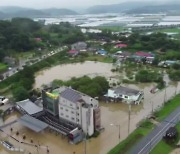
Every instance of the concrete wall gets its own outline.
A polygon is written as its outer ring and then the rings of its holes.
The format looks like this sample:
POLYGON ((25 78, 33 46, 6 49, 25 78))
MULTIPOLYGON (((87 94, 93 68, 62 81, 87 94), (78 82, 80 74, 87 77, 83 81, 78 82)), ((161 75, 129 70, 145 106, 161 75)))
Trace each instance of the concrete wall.
POLYGON ((71 102, 68 100, 64 98, 60 97, 59 100, 59 117, 69 121, 73 123, 80 124, 81 124, 81 119, 80 119, 77 117, 81 117, 80 108, 77 103, 71 102))

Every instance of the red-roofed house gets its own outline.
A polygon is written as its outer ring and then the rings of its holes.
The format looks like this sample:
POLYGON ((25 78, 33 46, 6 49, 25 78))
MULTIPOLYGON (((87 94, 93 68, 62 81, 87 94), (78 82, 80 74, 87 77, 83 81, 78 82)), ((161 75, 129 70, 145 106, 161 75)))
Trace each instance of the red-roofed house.
POLYGON ((35 38, 36 43, 37 42, 41 42, 43 40, 40 38, 35 38))
POLYGON ((69 55, 74 56, 78 55, 80 53, 76 50, 69 50, 68 53, 69 55))
POLYGON ((146 61, 146 63, 152 64, 153 60, 154 60, 155 56, 154 54, 140 51, 136 52, 133 56, 133 58, 138 62, 142 62, 142 59, 145 59, 146 61))
POLYGON ((114 47, 117 48, 125 48, 129 45, 125 44, 118 44, 114 47))
POLYGON ((145 58, 150 57, 154 57, 154 55, 153 54, 140 51, 139 51, 135 53, 135 56, 137 56, 145 58))

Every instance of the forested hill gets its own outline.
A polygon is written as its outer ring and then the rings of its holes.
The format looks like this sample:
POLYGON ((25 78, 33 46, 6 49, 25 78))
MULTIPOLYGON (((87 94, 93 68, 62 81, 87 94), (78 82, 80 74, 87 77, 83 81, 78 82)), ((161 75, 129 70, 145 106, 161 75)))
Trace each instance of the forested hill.
POLYGON ((0 19, 2 19, 6 18, 6 14, 4 14, 4 13, 0 11, 0 19))
POLYGON ((42 9, 40 10, 28 8, 24 8, 13 6, 8 6, 10 7, 6 6, 8 7, 0 7, 0 19, 8 18, 19 17, 32 17, 30 18, 39 17, 55 17, 65 15, 77 15, 77 12, 74 11, 69 9, 56 9, 58 8, 42 9))
POLYGON ((52 16, 66 15, 77 15, 78 13, 72 10, 68 9, 64 9, 50 8, 51 9, 46 9, 40 10, 43 12, 51 15, 52 16))
POLYGON ((78 41, 84 41, 84 36, 81 31, 80 28, 73 26, 68 23, 62 23, 58 25, 52 25, 46 26, 27 18, 14 18, 10 21, 6 21, 0 20, 0 62, 6 56, 11 55, 11 53, 18 52, 23 52, 35 50, 42 49, 48 49, 51 45, 51 47, 60 45, 64 44, 66 45, 74 43, 78 41))

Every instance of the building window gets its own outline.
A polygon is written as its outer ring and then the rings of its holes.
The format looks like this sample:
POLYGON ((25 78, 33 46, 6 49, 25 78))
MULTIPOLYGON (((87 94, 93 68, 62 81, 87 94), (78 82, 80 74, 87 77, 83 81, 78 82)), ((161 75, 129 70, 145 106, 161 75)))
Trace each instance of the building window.
POLYGON ((128 98, 128 96, 125 96, 125 98, 128 98))
POLYGON ((79 106, 77 106, 78 111, 79 110, 79 106))
POLYGON ((68 109, 65 110, 68 112, 68 109))
POLYGON ((61 117, 62 116, 65 114, 61 113, 61 117))
POLYGON ((79 116, 79 113, 76 114, 79 116))
POLYGON ((69 118, 68 114, 67 116, 66 114, 66 118, 69 118))
POLYGON ((74 120, 76 119, 72 117, 71 119, 74 120))
POLYGON ((77 122, 79 122, 79 119, 77 119, 77 122))
POLYGON ((72 114, 74 114, 74 111, 71 111, 72 114))
POLYGON ((61 110, 63 110, 63 107, 60 107, 61 110))
POLYGON ((71 103, 70 106, 73 106, 71 103))

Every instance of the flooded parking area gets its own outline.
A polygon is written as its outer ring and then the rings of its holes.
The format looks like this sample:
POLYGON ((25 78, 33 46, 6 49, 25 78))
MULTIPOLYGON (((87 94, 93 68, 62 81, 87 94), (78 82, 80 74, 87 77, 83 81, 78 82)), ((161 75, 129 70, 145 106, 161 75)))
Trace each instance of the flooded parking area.
MULTIPOLYGON (((15 146, 24 149, 27 154, 30 152, 33 154, 43 154, 47 153, 47 147, 52 154, 84 154, 84 144, 83 142, 76 145, 73 145, 68 142, 67 138, 64 138, 60 135, 54 132, 50 132, 48 129, 40 133, 36 133, 24 127, 18 123, 2 128, 5 133, 1 132, 0 135, 1 139, 7 140, 15 146), (20 143, 8 136, 7 134, 11 135, 18 140, 29 144, 20 143), (27 139, 23 140, 22 137, 24 133, 27 139), (29 145, 31 138, 33 141, 33 145, 29 145), (10 131, 11 127, 14 128, 12 132, 10 131), (19 133, 18 137, 16 134, 17 130, 19 133)), ((100 102, 101 110, 101 116, 102 126, 106 129, 96 138, 92 138, 87 141, 87 154, 105 154, 112 148, 117 144, 128 136, 128 105, 123 103, 110 103, 100 102), (109 125, 111 124, 116 124, 120 125, 120 141, 119 138, 119 131, 117 127, 109 125)), ((163 103, 165 98, 167 100, 175 95, 175 92, 178 93, 180 92, 180 84, 176 85, 175 84, 171 84, 165 89, 155 94, 151 94, 150 89, 155 85, 151 84, 142 84, 140 85, 126 85, 129 87, 142 90, 145 94, 145 98, 143 103, 139 105, 132 105, 132 108, 130 122, 130 133, 134 130, 139 121, 143 119, 153 111, 151 110, 160 107, 163 103)), ((8 123, 18 118, 20 116, 14 113, 5 119, 5 123, 8 123)), ((1 145, 0 152, 4 154, 8 153, 1 145)))

